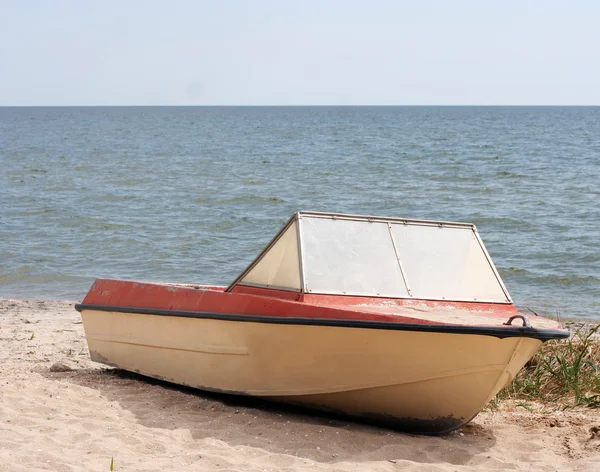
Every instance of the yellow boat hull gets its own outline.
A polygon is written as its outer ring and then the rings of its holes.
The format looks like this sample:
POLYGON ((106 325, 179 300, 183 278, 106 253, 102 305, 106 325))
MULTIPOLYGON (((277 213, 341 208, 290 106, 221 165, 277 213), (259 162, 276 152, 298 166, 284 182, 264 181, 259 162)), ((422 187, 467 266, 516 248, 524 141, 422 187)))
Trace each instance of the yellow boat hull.
POLYGON ((469 421, 507 384, 533 355, 541 344, 539 339, 527 337, 498 337, 489 335, 414 331, 357 327, 323 326, 153 315, 83 309, 82 317, 92 360, 162 380, 206 390, 256 396, 300 404, 385 423, 405 430, 426 433, 443 433, 457 428, 469 421))

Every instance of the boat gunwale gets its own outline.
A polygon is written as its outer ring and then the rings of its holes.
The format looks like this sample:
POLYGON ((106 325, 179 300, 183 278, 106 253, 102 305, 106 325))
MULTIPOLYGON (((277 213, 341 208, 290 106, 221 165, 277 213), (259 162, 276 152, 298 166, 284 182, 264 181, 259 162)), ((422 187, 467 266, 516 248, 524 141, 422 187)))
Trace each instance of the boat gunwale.
POLYGON ((512 326, 481 326, 449 324, 429 324, 332 318, 314 318, 310 317, 259 315, 206 312, 110 305, 88 304, 75 304, 75 309, 81 313, 85 310, 109 312, 116 312, 157 316, 167 316, 187 318, 208 319, 227 321, 249 322, 271 324, 300 325, 392 330, 432 333, 478 335, 497 337, 501 339, 513 337, 533 338, 543 342, 555 339, 566 339, 571 335, 567 330, 512 326))

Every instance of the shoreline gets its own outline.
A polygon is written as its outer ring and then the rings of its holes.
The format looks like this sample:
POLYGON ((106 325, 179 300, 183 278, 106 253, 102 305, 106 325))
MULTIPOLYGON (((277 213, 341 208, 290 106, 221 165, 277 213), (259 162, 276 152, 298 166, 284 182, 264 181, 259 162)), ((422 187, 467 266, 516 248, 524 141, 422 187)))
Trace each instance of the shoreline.
POLYGON ((437 437, 418 436, 288 408, 259 400, 247 400, 181 387, 113 369, 90 361, 80 316, 73 308, 75 301, 21 299, 0 297, 0 425, 0 471, 57 470, 109 470, 112 459, 115 471, 157 471, 190 469, 244 471, 346 470, 411 471, 555 470, 600 470, 600 410, 579 407, 557 412, 545 404, 502 399, 495 408, 487 408, 470 423, 456 432, 437 437), (51 372, 49 368, 58 362, 64 363, 71 371, 51 372))

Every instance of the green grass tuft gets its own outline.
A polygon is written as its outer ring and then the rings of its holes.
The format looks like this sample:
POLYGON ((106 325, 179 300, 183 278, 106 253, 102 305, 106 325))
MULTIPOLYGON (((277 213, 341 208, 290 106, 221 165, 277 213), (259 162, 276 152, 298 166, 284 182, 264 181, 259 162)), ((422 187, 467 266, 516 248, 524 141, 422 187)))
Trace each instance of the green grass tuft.
POLYGON ((584 325, 578 328, 568 340, 545 342, 536 354, 517 375, 512 383, 499 393, 490 405, 493 409, 500 399, 507 398, 518 400, 534 400, 546 403, 553 403, 562 408, 567 408, 577 406, 600 407, 600 348, 600 324, 592 327, 584 325))

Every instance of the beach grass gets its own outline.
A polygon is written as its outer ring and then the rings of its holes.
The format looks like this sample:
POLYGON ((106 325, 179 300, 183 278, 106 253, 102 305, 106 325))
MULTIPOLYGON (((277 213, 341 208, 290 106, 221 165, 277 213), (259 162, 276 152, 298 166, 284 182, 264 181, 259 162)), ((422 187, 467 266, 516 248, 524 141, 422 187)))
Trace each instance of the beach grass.
POLYGON ((536 354, 517 375, 512 383, 500 392, 490 405, 492 407, 503 399, 511 399, 519 401, 537 401, 562 409, 580 406, 595 408, 600 407, 600 325, 581 324, 573 332, 568 340, 555 340, 544 343, 536 354))

